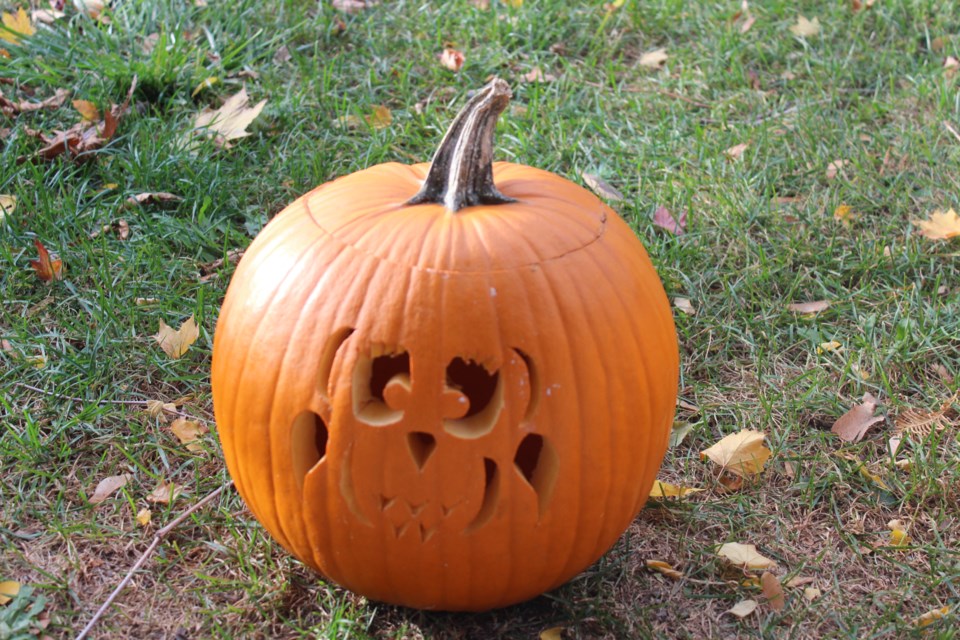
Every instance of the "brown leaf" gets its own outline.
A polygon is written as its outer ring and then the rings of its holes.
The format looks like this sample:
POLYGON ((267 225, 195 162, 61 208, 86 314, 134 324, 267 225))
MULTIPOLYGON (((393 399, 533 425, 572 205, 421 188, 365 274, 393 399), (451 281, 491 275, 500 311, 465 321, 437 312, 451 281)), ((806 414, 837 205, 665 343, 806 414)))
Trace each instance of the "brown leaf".
POLYGON ((120 475, 107 477, 101 480, 96 487, 93 494, 89 499, 89 503, 94 505, 99 504, 106 500, 110 495, 127 484, 132 476, 129 474, 122 474, 120 475))
POLYGON ((149 502, 168 504, 172 503, 183 491, 183 487, 172 482, 165 482, 161 481, 146 498, 149 502))
POLYGON ((39 259, 29 261, 32 267, 40 279, 44 281, 63 280, 63 272, 62 261, 58 258, 53 257, 39 240, 35 239, 34 243, 39 255, 39 259))
POLYGON ((732 542, 723 544, 718 550, 717 554, 728 561, 735 566, 748 570, 770 569, 776 567, 776 562, 764 556, 758 552, 755 545, 732 542))
POLYGON ((895 432, 900 435, 909 435, 922 439, 929 437, 931 433, 945 429, 949 425, 953 425, 957 423, 946 415, 951 412, 953 403, 957 401, 960 396, 960 390, 941 405, 939 410, 931 411, 909 408, 900 412, 895 421, 895 432))
POLYGON ((441 54, 439 54, 439 59, 441 66, 454 72, 458 72, 462 67, 465 61, 465 54, 461 51, 450 48, 445 48, 441 54))
POLYGON ((670 56, 666 53, 666 48, 659 48, 643 53, 638 61, 638 64, 644 67, 651 68, 660 68, 670 56))
POLYGON ((913 224, 917 225, 920 229, 920 234, 930 239, 937 240, 944 240, 960 236, 960 217, 952 208, 946 211, 936 211, 930 215, 930 220, 912 220, 913 224))
POLYGON ((584 181, 594 193, 607 200, 612 201, 623 201, 624 195, 605 181, 596 175, 584 172, 581 175, 584 181))
POLYGON ((159 330, 157 334, 153 336, 165 353, 172 358, 177 359, 181 357, 187 352, 189 348, 199 337, 199 328, 196 323, 193 315, 189 319, 183 323, 178 330, 174 330, 170 327, 161 319, 159 322, 159 330))
POLYGON ((246 129, 260 113, 268 101, 263 100, 252 107, 247 106, 249 99, 245 87, 239 92, 228 98, 219 109, 205 109, 196 117, 194 125, 194 134, 212 136, 216 145, 225 148, 231 148, 230 142, 251 135, 246 129))
POLYGON ((837 435, 845 442, 859 442, 864 436, 871 426, 884 420, 884 416, 873 416, 877 405, 876 399, 869 393, 865 393, 863 397, 863 403, 855 406, 848 411, 835 422, 830 431, 837 435))
POLYGON ((292 56, 286 44, 284 44, 276 50, 274 54, 273 59, 274 64, 282 64, 291 60, 292 56))
POLYGON ((226 264, 236 265, 244 254, 245 249, 236 248, 232 249, 227 252, 226 258, 220 258, 208 263, 203 263, 199 265, 201 273, 204 277, 208 277, 217 271, 226 264))
POLYGON ((522 76, 522 80, 529 83, 548 83, 557 80, 555 75, 548 73, 544 73, 539 67, 535 67, 522 76))
POLYGON ((179 440, 181 444, 185 444, 187 449, 192 452, 198 452, 203 450, 203 447, 197 442, 208 430, 205 426, 196 421, 186 419, 181 417, 176 419, 170 426, 172 432, 179 440))
POLYGON ((687 215, 685 210, 681 211, 679 218, 675 218, 666 207, 660 206, 654 211, 653 218, 654 225, 659 227, 675 235, 682 235, 685 231, 687 220, 687 215))
POLYGON ((748 147, 748 143, 741 143, 728 148, 723 153, 733 160, 740 159, 744 152, 748 147))
POLYGON ((816 314, 826 310, 830 306, 830 302, 825 300, 818 301, 815 301, 787 304, 787 310, 803 314, 816 314))
POLYGON ((160 417, 164 414, 177 415, 177 407, 175 403, 165 403, 159 400, 152 399, 147 401, 146 406, 146 413, 150 416, 155 418, 160 417))
POLYGON ((391 124, 393 119, 391 110, 387 107, 383 105, 375 105, 372 109, 372 113, 365 117, 367 123, 375 129, 382 129, 387 127, 391 124))
POLYGON ((849 163, 849 161, 844 159, 837 159, 830 162, 827 167, 825 174, 826 180, 832 180, 836 178, 841 169, 849 163))
POLYGON ((120 240, 124 241, 128 239, 130 232, 128 221, 120 219, 112 223, 103 225, 100 229, 94 231, 88 236, 92 239, 99 237, 101 233, 115 232, 120 240))
POLYGON ((785 606, 785 596, 780 582, 778 578, 769 572, 764 572, 761 576, 761 582, 762 592, 770 607, 776 611, 782 611, 785 606))
POLYGON ((124 205, 126 207, 173 202, 178 202, 183 200, 181 196, 166 192, 144 192, 129 197, 125 200, 124 205))

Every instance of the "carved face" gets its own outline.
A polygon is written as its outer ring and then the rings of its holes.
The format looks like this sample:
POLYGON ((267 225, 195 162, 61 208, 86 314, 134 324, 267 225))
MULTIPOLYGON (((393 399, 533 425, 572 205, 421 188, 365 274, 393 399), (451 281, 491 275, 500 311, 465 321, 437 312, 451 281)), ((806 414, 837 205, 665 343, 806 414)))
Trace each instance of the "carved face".
POLYGON ((335 498, 347 506, 358 526, 383 532, 384 538, 430 545, 439 531, 469 536, 483 528, 496 515, 505 494, 527 494, 527 519, 534 523, 549 504, 561 464, 549 437, 537 432, 535 421, 537 391, 533 365, 527 356, 515 348, 491 360, 500 364, 491 370, 467 358, 455 356, 441 362, 400 348, 366 344, 352 329, 338 331, 326 351, 333 354, 330 371, 339 373, 333 379, 323 374, 319 381, 320 411, 306 410, 294 419, 294 469, 305 477, 305 502, 310 503, 311 488, 330 496, 331 485, 337 486, 335 498))

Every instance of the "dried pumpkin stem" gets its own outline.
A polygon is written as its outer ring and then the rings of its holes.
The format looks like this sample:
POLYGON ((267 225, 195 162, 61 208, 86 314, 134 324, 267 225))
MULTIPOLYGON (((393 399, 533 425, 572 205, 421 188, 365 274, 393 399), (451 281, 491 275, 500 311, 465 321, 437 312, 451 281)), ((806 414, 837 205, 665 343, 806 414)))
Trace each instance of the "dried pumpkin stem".
POLYGON ((512 94, 508 84, 499 78, 495 78, 471 98, 452 123, 434 156, 426 179, 421 189, 407 204, 435 203, 442 204, 453 213, 465 207, 481 204, 502 204, 516 201, 498 191, 494 184, 492 167, 494 132, 497 120, 509 102, 512 94))

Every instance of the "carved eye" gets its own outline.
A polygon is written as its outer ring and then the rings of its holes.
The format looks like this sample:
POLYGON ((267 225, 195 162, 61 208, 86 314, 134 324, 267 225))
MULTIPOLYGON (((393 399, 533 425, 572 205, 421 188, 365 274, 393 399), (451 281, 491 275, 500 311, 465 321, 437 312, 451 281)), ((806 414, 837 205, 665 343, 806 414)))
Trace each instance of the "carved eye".
POLYGON ((452 435, 464 438, 478 438, 490 432, 496 423, 504 403, 501 380, 499 371, 490 373, 480 364, 457 357, 452 360, 446 369, 446 389, 460 392, 466 400, 467 408, 462 417, 445 419, 443 422, 445 430, 452 435))
POLYGON ((411 383, 410 376, 410 359, 406 351, 392 354, 386 354, 373 357, 363 356, 359 358, 354 369, 353 380, 353 403, 355 416, 366 424, 374 426, 383 426, 397 422, 402 418, 403 410, 395 401, 395 393, 402 390, 409 393, 411 383))

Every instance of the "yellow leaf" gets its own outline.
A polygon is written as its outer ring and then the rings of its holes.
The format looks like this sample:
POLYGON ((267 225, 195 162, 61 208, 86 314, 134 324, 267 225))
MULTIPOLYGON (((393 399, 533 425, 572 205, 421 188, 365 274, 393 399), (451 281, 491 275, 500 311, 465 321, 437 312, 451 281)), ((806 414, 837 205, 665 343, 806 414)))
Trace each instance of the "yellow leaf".
POLYGON ((375 105, 372 110, 372 113, 366 117, 367 122, 375 129, 382 129, 388 127, 392 122, 392 113, 388 107, 381 105, 375 105))
POLYGON ((890 530, 890 546, 897 547, 905 547, 910 543, 911 539, 907 532, 906 527, 902 521, 898 519, 895 519, 888 522, 888 527, 890 530))
POLYGON ((13 214, 17 206, 17 196, 0 194, 0 223, 3 223, 7 216, 13 214))
POLYGON ((662 574, 673 579, 682 579, 683 575, 680 571, 676 570, 672 565, 663 561, 655 560, 646 560, 646 567, 651 570, 662 574))
POLYGON ((177 359, 183 356, 187 352, 189 348, 199 337, 199 329, 192 315, 188 320, 183 323, 179 329, 175 331, 162 320, 159 323, 159 330, 157 334, 153 336, 163 350, 172 358, 177 359))
POLYGON ((740 602, 730 609, 723 613, 729 613, 739 618, 744 618, 754 612, 759 604, 756 601, 751 599, 747 599, 740 602))
POLYGON ((789 27, 789 30, 795 35, 799 37, 812 37, 817 35, 820 30, 820 24, 818 18, 814 17, 811 21, 802 15, 798 15, 797 23, 789 27))
POLYGON ((777 611, 782 611, 785 606, 785 599, 781 583, 777 577, 768 572, 764 572, 761 576, 760 580, 763 594, 771 608, 777 611))
POLYGON ((912 620, 911 624, 916 627, 920 628, 924 628, 932 624, 946 616, 950 611, 950 606, 943 606, 943 607, 929 611, 912 620))
POLYGON ((659 68, 669 57, 665 48, 660 48, 643 53, 638 62, 640 65, 649 68, 659 68))
POLYGON ((151 522, 152 514, 152 510, 145 508, 141 508, 136 515, 136 519, 137 523, 141 526, 147 526, 151 522))
POLYGON ((523 6, 523 0, 502 0, 506 5, 515 8, 519 8, 523 6))
POLYGON ((841 204, 836 207, 833 214, 834 219, 847 227, 857 218, 857 214, 852 209, 851 205, 841 204))
POLYGON ((652 498, 662 498, 681 497, 702 491, 702 488, 684 487, 675 485, 657 480, 651 489, 649 496, 652 498))
POLYGON ((19 582, 13 581, 4 581, 0 583, 0 605, 5 605, 18 595, 21 586, 19 582))
POLYGON ((889 492, 891 491, 890 487, 886 484, 882 477, 877 474, 871 472, 862 462, 859 468, 859 473, 864 477, 872 482, 877 486, 882 489, 889 492))
POLYGON ((217 77, 208 77, 196 86, 192 92, 190 97, 195 97, 202 91, 207 88, 211 87, 221 80, 217 77))
POLYGON ((146 498, 150 502, 168 504, 174 501, 182 492, 183 488, 172 482, 162 482, 162 480, 146 498))
POLYGON ((96 122, 100 120, 100 114, 98 109, 95 104, 90 101, 84 100, 75 100, 71 103, 84 120, 90 122, 96 122))
POLYGON ((14 44, 18 43, 23 36, 29 37, 35 33, 35 29, 31 24, 29 16, 23 8, 19 8, 16 13, 10 13, 4 12, 2 15, 2 22, 6 29, 0 29, 0 39, 14 44))
POLYGON ((817 346, 817 353, 821 354, 825 352, 838 352, 843 350, 843 347, 841 343, 835 340, 821 343, 817 346))
POLYGON ((937 240, 943 240, 955 237, 960 236, 960 217, 952 208, 947 211, 936 211, 930 215, 930 220, 913 220, 912 222, 920 228, 920 233, 927 238, 937 240))
POLYGON ((249 100, 245 87, 240 92, 228 98, 221 107, 215 110, 206 109, 197 116, 194 126, 197 133, 205 132, 212 135, 218 145, 229 148, 231 140, 239 139, 251 135, 246 129, 260 113, 268 100, 263 100, 251 108, 247 106, 249 100))
POLYGON ((750 570, 757 570, 775 568, 776 562, 761 555, 753 544, 745 544, 732 542, 723 544, 716 553, 721 557, 724 558, 734 565, 750 570))
POLYGON ((729 472, 742 477, 761 473, 765 464, 772 452, 763 445, 765 434, 752 430, 743 430, 738 433, 727 436, 700 454, 702 460, 709 459, 729 472))
POLYGON ((831 432, 840 437, 844 442, 859 442, 873 425, 883 421, 884 417, 874 415, 877 405, 876 399, 869 393, 864 393, 862 404, 856 405, 839 418, 831 428, 831 432))
POLYGON ((562 640, 563 627, 558 626, 546 629, 539 634, 539 640, 562 640))
POLYGON ((104 501, 113 493, 127 484, 127 482, 133 477, 129 474, 122 474, 120 475, 107 477, 101 480, 96 487, 93 494, 89 499, 89 503, 95 505, 104 501))
POLYGON ((188 450, 194 452, 202 451, 203 448, 197 441, 208 431, 206 427, 196 421, 188 420, 182 417, 176 419, 170 426, 172 432, 179 440, 181 444, 185 444, 188 450))

